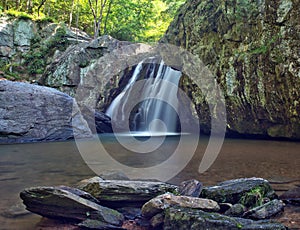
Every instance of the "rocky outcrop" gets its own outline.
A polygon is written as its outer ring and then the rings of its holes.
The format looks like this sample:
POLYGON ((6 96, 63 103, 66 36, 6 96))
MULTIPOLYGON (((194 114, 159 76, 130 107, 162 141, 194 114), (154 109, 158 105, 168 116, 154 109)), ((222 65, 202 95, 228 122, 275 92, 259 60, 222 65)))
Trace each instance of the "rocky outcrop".
POLYGON ((89 137, 91 132, 87 125, 86 121, 82 117, 80 112, 74 107, 73 111, 74 99, 67 95, 54 89, 30 84, 26 83, 6 81, 0 81, 0 142, 4 143, 42 141, 67 140, 73 138, 75 133, 78 137, 89 137))
MULTIPOLYGON (((117 48, 130 44, 129 42, 122 42, 115 39, 109 36, 103 36, 98 38, 91 41, 87 41, 74 45, 69 46, 64 52, 54 56, 51 63, 48 66, 42 77, 40 78, 39 82, 40 84, 59 89, 59 90, 68 94, 74 97, 78 85, 83 82, 87 72, 92 71, 94 67, 96 61, 101 57, 117 48)), ((115 76, 112 75, 111 78, 115 76)))
MULTIPOLYGON (((266 0, 261 1, 223 0, 212 1, 208 0, 189 0, 181 8, 162 40, 167 43, 175 44, 184 48, 196 55, 207 65, 219 82, 225 95, 227 110, 228 130, 232 133, 270 137, 281 137, 296 139, 300 139, 300 64, 299 53, 300 45, 299 41, 300 27, 299 1, 287 0, 278 0, 274 1, 266 0)), ((192 95, 198 114, 205 116, 206 112, 200 104, 203 100, 200 90, 194 87, 187 78, 182 78, 182 86, 188 95, 192 95)))
POLYGON ((4 15, 0 17, 0 69, 2 73, 7 79, 16 80, 36 81, 40 75, 44 72, 44 68, 49 64, 54 56, 65 50, 68 46, 82 42, 92 40, 89 36, 83 32, 73 28, 69 28, 63 24, 52 23, 45 21, 35 21, 23 18, 16 18, 4 15))

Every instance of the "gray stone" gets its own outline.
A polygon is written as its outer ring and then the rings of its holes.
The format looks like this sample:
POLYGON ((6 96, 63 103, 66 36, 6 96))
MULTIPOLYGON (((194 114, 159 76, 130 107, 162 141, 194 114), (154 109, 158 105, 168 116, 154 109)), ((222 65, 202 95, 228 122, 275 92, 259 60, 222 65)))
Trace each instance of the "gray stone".
POLYGON ((185 229, 194 230, 205 230, 209 229, 220 230, 241 230, 239 229, 248 230, 262 229, 267 230, 283 230, 288 229, 281 224, 270 221, 255 221, 247 219, 232 217, 225 216, 217 213, 210 213, 195 209, 181 208, 176 207, 172 207, 166 210, 164 224, 164 230, 187 230, 185 229))
POLYGON ((247 207, 255 206, 258 203, 262 201, 265 197, 270 198, 276 198, 275 191, 271 187, 268 181, 261 178, 243 178, 239 179, 231 180, 217 184, 216 186, 204 187, 201 194, 201 197, 211 199, 216 201, 220 203, 230 203, 232 204, 241 203, 247 207), (258 194, 253 201, 253 194, 254 194, 258 194), (251 196, 251 199, 246 199, 251 196))
POLYGON ((162 226, 164 222, 164 217, 165 219, 164 213, 159 213, 157 214, 150 219, 150 223, 153 228, 157 228, 162 226))
POLYGON ((98 176, 105 180, 125 180, 129 181, 130 179, 125 173, 121 171, 111 170, 106 170, 108 171, 104 171, 98 176))
POLYGON ((31 40, 34 36, 36 32, 36 29, 34 23, 30 20, 25 20, 21 19, 15 21, 13 27, 14 25, 14 45, 19 46, 25 46, 29 47, 31 44, 31 40))
POLYGON ((6 81, 0 81, 0 143, 15 143, 41 141, 67 140, 73 138, 75 134, 78 138, 89 137, 91 136, 91 132, 82 116, 76 109, 73 98, 54 89, 30 84, 26 83, 6 81))
POLYGON ((116 211, 102 206, 84 198, 83 198, 72 192, 72 189, 68 189, 61 187, 35 187, 23 190, 20 194, 20 196, 26 206, 27 210, 46 217, 51 218, 59 218, 70 219, 78 221, 82 221, 88 219, 92 219, 97 220, 105 224, 117 226, 121 226, 124 219, 123 215, 116 211))
POLYGON ((92 219, 88 219, 76 225, 80 227, 81 228, 85 229, 89 229, 98 230, 96 229, 103 230, 124 230, 124 228, 115 226, 113 225, 108 224, 98 220, 92 219))
POLYGON ((186 181, 180 183, 179 190, 180 195, 186 196, 199 197, 201 193, 202 189, 202 183, 194 179, 186 181))
POLYGON ((199 209, 211 212, 218 211, 220 210, 218 203, 212 200, 207 199, 199 198, 184 196, 178 196, 168 193, 161 195, 152 199, 143 205, 142 210, 142 215, 148 218, 150 218, 159 213, 162 212, 169 207, 174 206, 185 207, 190 208, 199 209))
POLYGON ((229 216, 238 217, 242 217, 243 215, 246 211, 247 210, 245 206, 241 204, 234 204, 232 207, 227 210, 224 214, 229 216))
POLYGON ((279 195, 280 200, 283 200, 284 202, 296 205, 300 205, 300 187, 296 187, 294 188, 293 188, 284 193, 280 196, 279 195))
POLYGON ((280 200, 275 199, 265 204, 258 207, 252 209, 248 211, 244 214, 244 218, 245 217, 253 219, 267 219, 283 211, 284 207, 284 203, 280 200))
POLYGON ((91 181, 86 181, 86 183, 81 183, 78 188, 85 191, 89 193, 99 200, 101 204, 106 205, 104 206, 115 208, 132 206, 133 207, 141 207, 144 203, 157 196, 163 194, 167 192, 177 192, 177 186, 161 182, 137 181, 111 180, 96 180, 96 182, 94 177, 91 181))

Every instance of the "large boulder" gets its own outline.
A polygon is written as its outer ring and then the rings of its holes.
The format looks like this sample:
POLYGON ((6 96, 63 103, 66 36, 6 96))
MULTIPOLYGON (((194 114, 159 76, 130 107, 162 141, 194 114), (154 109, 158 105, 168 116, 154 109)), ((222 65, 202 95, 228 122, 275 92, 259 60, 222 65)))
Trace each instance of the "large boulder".
POLYGON ((277 197, 274 191, 267 180, 260 178, 240 178, 242 179, 237 179, 221 182, 214 186, 204 187, 200 196, 201 197, 211 199, 216 201, 220 203, 230 203, 232 204, 241 203, 247 207, 251 207, 258 206, 262 203, 264 198, 272 199, 277 197))
POLYGON ((3 143, 45 141, 67 140, 73 138, 75 133, 78 138, 82 137, 90 137, 91 132, 87 125, 86 121, 82 117, 78 110, 76 111, 75 105, 73 111, 74 99, 67 95, 54 89, 30 84, 26 83, 6 81, 0 81, 0 142, 3 143))
POLYGON ((141 207, 145 203, 151 199, 159 195, 163 194, 167 192, 177 192, 178 189, 177 186, 161 182, 143 181, 137 181, 115 180, 102 180, 95 177, 88 180, 83 181, 79 184, 78 188, 91 194, 100 201, 100 202, 108 207, 118 208, 127 207, 141 207))
POLYGON ((102 206, 87 199, 85 199, 87 194, 83 192, 79 192, 74 189, 66 187, 35 187, 23 190, 20 194, 20 198, 21 197, 28 210, 37 214, 50 218, 60 218, 72 220, 76 221, 97 220, 98 224, 102 225, 104 230, 106 226, 112 228, 113 226, 117 227, 122 225, 124 219, 123 215, 116 211, 102 206))
MULTIPOLYGON (((162 40, 167 43, 181 46, 201 58, 215 76, 225 94, 227 110, 228 130, 233 134, 256 135, 267 137, 300 139, 300 64, 299 53, 300 45, 299 41, 300 27, 299 1, 285 0, 269 0, 255 1, 233 0, 188 0, 181 8, 162 40)), ((181 85, 188 94, 192 95, 198 114, 201 114, 203 127, 208 126, 210 119, 204 106, 201 91, 194 86, 187 78, 182 78, 181 85)))

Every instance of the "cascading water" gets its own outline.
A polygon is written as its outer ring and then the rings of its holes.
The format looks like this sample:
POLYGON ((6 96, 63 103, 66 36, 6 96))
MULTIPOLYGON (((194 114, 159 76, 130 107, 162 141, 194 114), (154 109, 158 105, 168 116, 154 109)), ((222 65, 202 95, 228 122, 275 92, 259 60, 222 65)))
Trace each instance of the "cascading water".
MULTIPOLYGON (((134 84, 139 80, 146 79, 143 84, 143 89, 139 96, 144 99, 138 104, 130 117, 130 131, 145 133, 146 132, 153 134, 158 133, 175 133, 177 129, 178 116, 176 112, 178 104, 177 89, 181 75, 181 72, 175 70, 170 67, 165 65, 162 60, 158 66, 156 58, 150 58, 149 60, 140 62, 136 67, 128 83, 123 90, 112 102, 106 112, 107 115, 111 117, 112 122, 122 123, 126 118, 125 114, 127 105, 132 95, 134 96, 138 95, 134 92, 132 92, 134 84), (174 84, 177 87, 169 87, 170 83, 174 84), (163 84, 166 80, 169 84, 163 84), (161 100, 156 98, 164 98, 161 100), (147 67, 146 72, 144 67, 147 67)), ((134 99, 138 101, 138 97, 134 99)))

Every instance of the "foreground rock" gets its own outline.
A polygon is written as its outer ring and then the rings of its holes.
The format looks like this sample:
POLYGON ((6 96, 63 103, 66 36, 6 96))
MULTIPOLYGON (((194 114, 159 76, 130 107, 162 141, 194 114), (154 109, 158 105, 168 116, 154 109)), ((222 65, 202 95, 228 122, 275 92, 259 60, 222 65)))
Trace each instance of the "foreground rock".
POLYGON ((21 192, 20 196, 22 199, 28 210, 37 214, 50 218, 61 218, 79 221, 94 220, 105 229, 106 226, 110 228, 113 226, 117 227, 122 225, 124 219, 123 215, 116 211, 99 205, 87 199, 83 198, 89 195, 81 191, 75 189, 64 187, 37 187, 26 189, 21 192))
POLYGON ((163 211, 169 207, 174 206, 185 207, 189 208, 200 209, 204 211, 212 212, 216 212, 220 210, 218 203, 212 200, 207 199, 199 198, 184 196, 177 196, 170 193, 167 193, 154 198, 149 201, 143 205, 142 210, 142 215, 149 218, 163 211))
POLYGON ((113 208, 132 206, 137 207, 141 207, 144 203, 157 196, 163 194, 167 192, 177 192, 177 186, 161 182, 141 181, 135 181, 113 180, 98 180, 94 178, 90 178, 92 179, 85 181, 85 183, 81 183, 78 188, 91 194, 101 202, 101 204, 105 205, 109 207, 115 207, 113 208))
POLYGON ((78 138, 90 137, 91 133, 80 113, 73 110, 74 99, 69 96, 54 89, 25 83, 6 81, 0 81, 0 143, 28 142, 37 141, 46 141, 67 140, 73 138, 75 132, 78 138))
POLYGON ((266 219, 270 218, 275 215, 283 211, 284 207, 284 203, 282 201, 275 199, 265 204, 258 207, 252 209, 245 213, 244 216, 245 217, 253 219, 258 219, 256 220, 262 219, 266 219))
POLYGON ((166 211, 164 223, 164 230, 183 230, 187 229, 192 230, 205 230, 209 229, 220 230, 237 230, 241 229, 248 230, 258 229, 271 230, 283 230, 287 228, 281 224, 261 221, 254 221, 246 219, 230 217, 226 216, 216 213, 209 213, 199 210, 194 209, 182 208, 171 207, 166 211))
POLYGON ((270 185, 268 181, 260 178, 244 178, 240 179, 231 180, 220 183, 215 186, 208 187, 204 187, 201 194, 201 197, 211 199, 216 201, 220 203, 229 203, 233 204, 240 203, 248 207, 252 207, 257 206, 261 204, 264 198, 269 198, 271 199, 276 198, 275 192, 270 185))

